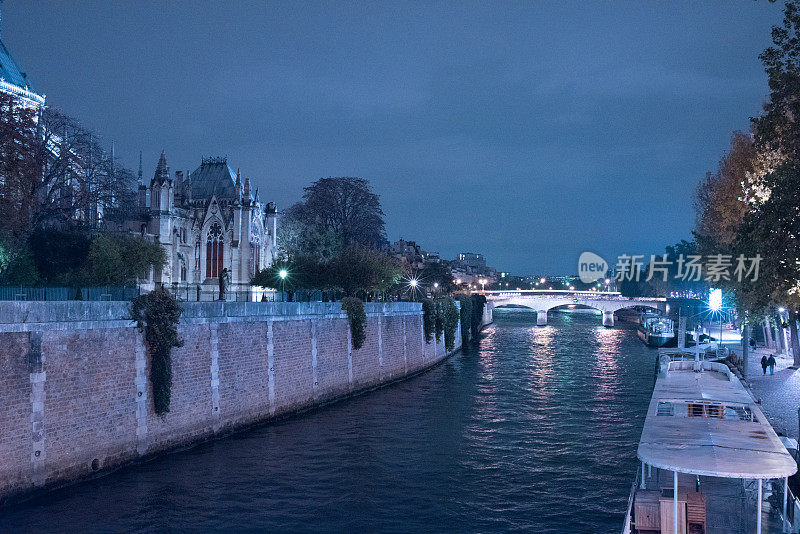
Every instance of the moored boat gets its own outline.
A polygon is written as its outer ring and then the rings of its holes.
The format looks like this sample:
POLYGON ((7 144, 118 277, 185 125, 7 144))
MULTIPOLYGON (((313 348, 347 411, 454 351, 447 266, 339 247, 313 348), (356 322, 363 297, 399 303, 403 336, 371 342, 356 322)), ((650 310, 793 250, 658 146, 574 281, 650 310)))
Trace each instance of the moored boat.
POLYGON ((641 322, 637 326, 637 333, 640 339, 647 345, 653 347, 662 347, 676 342, 676 335, 674 329, 674 322, 669 318, 658 315, 651 314, 647 314, 642 316, 641 322))
POLYGON ((659 372, 649 407, 637 453, 642 465, 631 491, 623 533, 726 534, 774 532, 796 532, 800 522, 800 507, 788 488, 788 477, 797 471, 797 465, 753 399, 725 364, 700 359, 699 350, 691 361, 689 354, 670 359, 664 352, 659 362, 659 372))

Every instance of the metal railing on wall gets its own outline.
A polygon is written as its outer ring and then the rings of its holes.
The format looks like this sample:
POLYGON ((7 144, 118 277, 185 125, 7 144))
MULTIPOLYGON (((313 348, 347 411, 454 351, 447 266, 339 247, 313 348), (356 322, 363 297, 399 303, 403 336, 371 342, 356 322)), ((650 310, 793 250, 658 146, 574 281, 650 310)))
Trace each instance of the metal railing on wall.
POLYGON ((0 286, 0 301, 124 301, 132 299, 140 295, 140 289, 135 286, 105 286, 83 287, 38 287, 16 286, 0 286))

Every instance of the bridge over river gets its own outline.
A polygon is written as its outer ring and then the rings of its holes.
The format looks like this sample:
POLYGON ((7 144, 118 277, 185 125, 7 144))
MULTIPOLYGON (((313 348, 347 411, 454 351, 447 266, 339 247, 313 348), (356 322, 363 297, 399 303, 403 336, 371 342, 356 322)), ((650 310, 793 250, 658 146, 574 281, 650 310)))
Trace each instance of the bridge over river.
POLYGON ((495 308, 502 306, 520 306, 530 308, 537 312, 537 325, 543 326, 547 324, 547 314, 548 310, 559 307, 571 305, 593 308, 602 312, 603 326, 614 327, 614 312, 619 310, 638 306, 647 307, 666 312, 666 298, 650 297, 642 297, 632 298, 624 297, 618 292, 579 291, 569 290, 501 290, 499 291, 485 291, 486 300, 491 302, 495 308))

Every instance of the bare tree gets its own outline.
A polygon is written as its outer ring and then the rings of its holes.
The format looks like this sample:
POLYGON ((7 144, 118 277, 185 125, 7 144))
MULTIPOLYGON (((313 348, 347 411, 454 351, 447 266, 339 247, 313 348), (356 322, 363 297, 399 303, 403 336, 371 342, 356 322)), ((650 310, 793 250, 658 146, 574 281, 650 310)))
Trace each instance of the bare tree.
POLYGON ((383 214, 378 195, 372 192, 368 180, 355 177, 320 178, 310 186, 305 188, 303 203, 293 208, 297 218, 324 231, 330 231, 335 234, 344 248, 355 246, 378 247, 386 242, 383 214))
POLYGON ((65 227, 93 227, 101 223, 107 215, 132 203, 133 173, 118 167, 112 156, 100 145, 97 136, 66 115, 52 108, 39 109, 22 106, 13 96, 2 94, 0 100, 0 206, 5 215, 0 222, 0 229, 22 237, 38 229, 52 226, 65 227))

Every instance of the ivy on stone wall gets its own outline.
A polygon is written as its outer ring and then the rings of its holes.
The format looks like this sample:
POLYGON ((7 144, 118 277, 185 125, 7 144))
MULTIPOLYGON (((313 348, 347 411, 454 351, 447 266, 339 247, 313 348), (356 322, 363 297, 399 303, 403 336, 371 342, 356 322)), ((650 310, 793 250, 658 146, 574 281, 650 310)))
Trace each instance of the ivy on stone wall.
POLYGON ((365 330, 367 317, 364 308, 364 303, 360 299, 353 297, 344 297, 341 302, 342 309, 347 312, 351 332, 352 346, 354 350, 360 349, 363 345, 366 335, 365 330))
POLYGON ((444 331, 443 302, 438 298, 435 302, 435 336, 437 344, 441 342, 442 335, 444 331))
POLYGON ((444 333, 445 347, 447 351, 451 351, 454 349, 455 339, 455 333, 459 323, 459 310, 452 298, 445 298, 442 304, 443 325, 444 333))
POLYGON ((472 340, 477 342, 479 335, 483 317, 484 307, 486 303, 486 297, 481 294, 471 294, 472 304, 471 326, 472 340))
POLYGON ((140 329, 145 335, 145 340, 151 357, 150 378, 153 394, 153 403, 155 414, 162 415, 169 411, 171 397, 172 377, 171 353, 172 347, 181 347, 184 343, 178 336, 177 327, 182 311, 173 295, 162 287, 158 287, 151 292, 141 295, 133 300, 131 308, 132 318, 140 329))
POLYGON ((462 294, 457 297, 460 303, 460 321, 462 342, 462 346, 466 346, 470 339, 470 329, 472 314, 472 300, 469 295, 462 294))
POLYGON ((433 339, 433 335, 435 330, 435 307, 434 302, 429 299, 422 299, 423 323, 423 330, 426 343, 430 343, 433 339))

